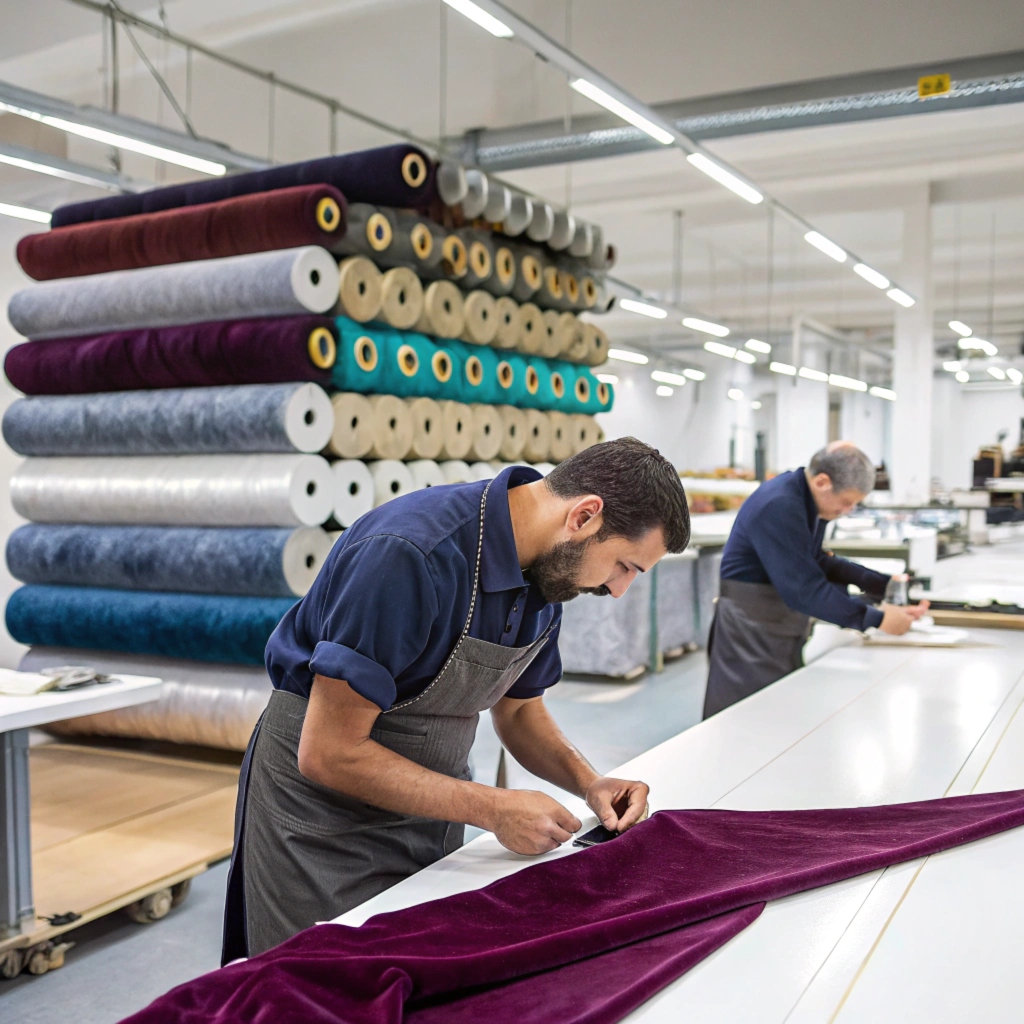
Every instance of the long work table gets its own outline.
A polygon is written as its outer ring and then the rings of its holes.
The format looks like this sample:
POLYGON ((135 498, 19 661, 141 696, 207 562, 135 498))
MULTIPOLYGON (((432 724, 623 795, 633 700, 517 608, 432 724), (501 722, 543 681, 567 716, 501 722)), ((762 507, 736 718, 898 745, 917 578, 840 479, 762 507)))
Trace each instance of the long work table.
MULTIPOLYGON (((1024 787, 1024 634, 976 629, 967 648, 943 649, 859 645, 841 647, 761 692, 621 766, 614 774, 649 782, 652 808, 712 807, 756 810, 873 805, 1024 787)), ((830 1022, 1019 1020, 1024 1002, 1024 974, 1018 967, 1020 923, 1024 918, 1024 830, 1019 829, 967 846, 774 902, 752 926, 632 1014, 630 1022, 830 1022)), ((537 861, 506 852, 491 835, 485 835, 337 920, 355 926, 373 915, 480 887, 537 861)), ((596 819, 571 798, 565 802, 591 827, 596 819)), ((575 855, 565 846, 548 857, 575 855)))

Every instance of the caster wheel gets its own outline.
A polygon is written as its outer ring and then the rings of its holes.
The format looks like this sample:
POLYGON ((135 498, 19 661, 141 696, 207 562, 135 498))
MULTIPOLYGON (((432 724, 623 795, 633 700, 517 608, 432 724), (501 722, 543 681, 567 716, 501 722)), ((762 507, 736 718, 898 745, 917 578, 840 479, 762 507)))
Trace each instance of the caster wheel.
POLYGON ((125 908, 129 917, 137 923, 146 924, 157 921, 167 916, 173 905, 172 888, 165 888, 151 894, 125 908))
POLYGON ((50 955, 52 944, 47 942, 28 949, 26 961, 26 970, 31 974, 37 976, 46 974, 51 968, 50 955))
POLYGON ((180 905, 186 898, 190 892, 192 880, 187 879, 171 887, 172 900, 171 905, 172 909, 180 905))
POLYGON ((18 976, 21 972, 24 966, 24 951, 19 949, 10 949, 0 955, 0 977, 7 979, 12 979, 18 976))

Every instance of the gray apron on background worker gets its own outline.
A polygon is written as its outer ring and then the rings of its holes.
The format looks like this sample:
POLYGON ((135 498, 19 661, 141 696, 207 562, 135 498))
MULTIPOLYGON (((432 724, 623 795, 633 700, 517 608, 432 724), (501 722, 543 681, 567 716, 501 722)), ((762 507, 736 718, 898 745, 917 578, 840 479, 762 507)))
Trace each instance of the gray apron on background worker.
POLYGON ((811 618, 790 609, 771 583, 752 583, 723 578, 708 644, 710 666, 703 713, 705 719, 769 685, 803 665, 802 651, 810 633, 811 618))
MULTIPOLYGON (((233 876, 238 869, 242 880, 232 878, 225 924, 225 959, 262 952, 320 920, 331 919, 362 903, 463 845, 464 825, 395 813, 377 808, 306 779, 298 770, 298 745, 308 700, 296 694, 276 690, 250 744, 252 766, 240 783, 233 876)), ((480 712, 490 709, 505 695, 547 642, 551 627, 530 646, 518 648, 487 642, 468 636, 478 592, 487 489, 481 501, 480 532, 469 611, 460 637, 439 673, 424 691, 380 714, 370 735, 373 740, 429 770, 464 780, 470 780, 469 758, 480 712)))

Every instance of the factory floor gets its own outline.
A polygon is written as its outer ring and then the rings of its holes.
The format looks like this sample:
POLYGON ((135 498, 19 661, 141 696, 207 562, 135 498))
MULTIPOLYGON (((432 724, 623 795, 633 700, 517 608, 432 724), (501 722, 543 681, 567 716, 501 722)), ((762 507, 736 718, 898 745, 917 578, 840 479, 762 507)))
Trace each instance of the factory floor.
MULTIPOLYGON (((0 1020, 30 1024, 49 1024, 70 1019, 76 1024, 114 1024, 172 987, 218 967, 226 861, 195 879, 188 899, 164 920, 147 926, 135 924, 122 914, 113 914, 67 935, 77 943, 64 967, 40 978, 24 975, 13 981, 0 981, 0 1020)), ((562 729, 600 771, 608 771, 700 721, 707 667, 703 650, 668 663, 663 674, 649 674, 631 683, 565 678, 546 699, 562 729)), ((496 775, 500 748, 485 716, 473 754, 475 778, 492 783, 496 775)), ((541 787, 515 764, 506 765, 508 786, 518 788, 541 787)))

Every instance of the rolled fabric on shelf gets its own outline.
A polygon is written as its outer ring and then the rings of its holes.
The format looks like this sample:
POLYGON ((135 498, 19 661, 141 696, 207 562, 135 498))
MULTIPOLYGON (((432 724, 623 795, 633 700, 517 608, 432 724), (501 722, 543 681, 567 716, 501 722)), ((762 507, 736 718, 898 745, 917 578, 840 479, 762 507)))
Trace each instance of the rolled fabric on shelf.
POLYGON ((521 456, 527 461, 532 463, 545 461, 550 457, 551 439, 551 424, 547 413, 536 410, 527 410, 525 414, 526 418, 526 442, 521 456))
POLYGON ((353 203, 348 210, 348 223, 346 232, 335 240, 328 248, 337 255, 361 255, 375 261, 389 252, 393 244, 396 227, 395 214, 391 210, 381 209, 366 203, 353 203))
POLYGON ((414 485, 417 490, 437 486, 445 485, 447 481, 437 462, 429 459, 419 459, 407 463, 408 468, 413 477, 414 485))
POLYGON ((533 463, 533 468, 544 476, 546 476, 555 468, 554 464, 548 461, 533 463))
POLYGON ((440 263, 434 270, 435 274, 440 275, 448 279, 461 281, 465 277, 468 267, 468 260, 466 247, 460 237, 453 232, 443 237, 442 246, 442 258, 440 263))
POLYGON ((494 245, 488 233, 469 228, 464 228, 455 233, 462 239, 467 255, 467 266, 466 273, 461 282, 462 286, 467 289, 475 289, 480 287, 491 278, 494 271, 494 245))
POLYGON ((502 230, 507 236, 514 237, 520 235, 531 225, 533 217, 533 201, 522 193, 512 192, 509 210, 502 222, 502 230))
POLYGON ((384 331, 384 370, 381 382, 381 390, 403 397, 434 397, 441 396, 451 381, 454 369, 453 356, 445 349, 440 348, 423 335, 413 332, 384 331))
POLYGON ((587 222, 577 221, 574 236, 568 248, 569 255, 579 259, 587 259, 591 254, 594 247, 594 233, 593 226, 587 222))
POLYGON ((330 384, 337 355, 337 328, 333 320, 318 315, 276 319, 218 322, 148 330, 119 332, 89 337, 35 341, 11 347, 5 359, 5 371, 11 383, 26 394, 79 394, 146 389, 254 384, 306 380, 330 384))
POLYGON ((558 411, 553 411, 548 414, 551 426, 550 453, 550 460, 556 464, 564 461, 575 453, 575 433, 570 416, 558 411))
POLYGON ((564 393, 562 399, 556 407, 558 411, 568 414, 579 413, 587 410, 587 403, 590 397, 590 389, 589 382, 593 379, 585 368, 578 368, 564 361, 560 361, 553 364, 554 371, 561 374, 564 384, 564 393))
POLYGON ((558 277, 565 307, 572 311, 582 308, 579 280, 573 271, 565 267, 558 267, 558 277))
POLYGON ((493 224, 497 224, 503 222, 509 214, 511 207, 511 190, 492 179, 489 182, 487 201, 483 213, 484 219, 493 224))
POLYGON ((338 302, 338 310, 353 321, 364 323, 375 319, 380 313, 383 300, 383 275, 372 261, 362 256, 353 256, 341 261, 338 270, 339 287, 338 302))
POLYGON ((461 201, 462 211, 466 219, 472 221, 484 214, 489 195, 489 181, 484 173, 475 169, 466 169, 465 173, 466 181, 466 192, 461 201))
POLYGON ((339 389, 366 394, 382 390, 384 382, 388 331, 375 325, 363 325, 343 316, 336 319, 336 327, 339 335, 338 352, 332 375, 332 383, 339 389))
POLYGON ((385 272, 382 279, 380 318, 394 328, 405 330, 412 328, 422 316, 424 299, 422 284, 414 272, 406 267, 395 267, 385 272))
POLYGON ((597 411, 604 412, 609 412, 613 408, 614 402, 614 386, 604 381, 597 382, 596 388, 592 388, 592 395, 596 394, 597 401, 599 408, 597 411))
POLYGON ((284 528, 204 528, 136 526, 28 524, 15 530, 7 541, 6 556, 8 569, 17 580, 30 584, 98 587, 112 589, 262 596, 303 596, 312 584, 332 545, 327 533, 318 527, 284 528))
POLYGON ((430 283, 424 291, 423 310, 415 328, 419 332, 445 339, 456 339, 462 336, 465 326, 463 293, 451 281, 439 280, 430 283))
POLYGON ((449 207, 457 205, 463 201, 468 194, 469 188, 466 169, 460 164, 452 161, 442 160, 436 165, 436 184, 437 192, 442 202, 449 207))
POLYGON ((499 399, 499 388, 497 378, 498 355, 492 348, 462 343, 448 343, 453 350, 457 363, 456 368, 457 386, 453 386, 453 393, 458 395, 460 401, 469 403, 476 402, 493 403, 499 399))
POLYGON ((536 254, 524 248, 518 247, 513 250, 516 260, 516 274, 511 293, 513 298, 520 302, 530 301, 542 286, 543 282, 543 275, 541 263, 536 254))
POLYGON ((497 297, 509 295, 512 291, 515 283, 516 273, 516 259, 508 245, 495 245, 492 253, 493 267, 492 274, 480 285, 486 290, 497 297))
POLYGON ((461 402, 453 401, 444 401, 440 403, 442 419, 441 425, 442 439, 442 446, 437 458, 441 460, 464 460, 473 444, 472 432, 473 416, 471 407, 461 402))
POLYGON ((321 247, 308 247, 163 266, 40 283, 16 293, 10 300, 8 315, 14 329, 31 339, 68 337, 150 327, 161 327, 246 317, 267 317, 327 312, 338 300, 338 275, 333 257, 321 247))
POLYGON ((515 371, 509 357, 505 356, 498 359, 495 365, 494 378, 496 385, 496 396, 492 401, 496 404, 521 404, 521 382, 517 382, 515 371))
POLYGON ((514 349, 519 346, 522 335, 522 320, 520 308, 514 300, 506 296, 496 300, 496 313, 498 326, 493 343, 494 347, 506 350, 514 349))
MULTIPOLYGON (((530 395, 527 388, 527 363, 524 357, 515 353, 508 353, 504 360, 510 368, 512 377, 511 385, 504 389, 504 399, 500 404, 509 404, 519 406, 525 406, 529 404, 530 395)), ((501 364, 499 361, 499 385, 502 381, 501 364)))
POLYGON ((541 353, 547 337, 547 329, 540 309, 534 303, 525 303, 520 306, 519 312, 521 329, 517 350, 526 355, 536 355, 541 353))
POLYGON ((559 355, 564 359, 577 341, 579 330, 579 321, 574 313, 566 311, 557 314, 555 333, 560 336, 562 343, 562 348, 559 355))
POLYGON ((496 407, 491 405, 476 404, 472 406, 471 444, 466 457, 468 461, 488 461, 495 458, 500 450, 504 433, 504 428, 501 416, 496 407))
POLYGON ((409 457, 424 460, 435 460, 440 456, 444 443, 444 425, 441 405, 432 398, 422 397, 407 400, 413 426, 411 447, 408 453, 409 457))
POLYGON ((284 189, 269 193, 236 197, 189 208, 74 225, 24 237, 17 244, 17 259, 29 277, 42 281, 314 245, 329 249, 346 233, 346 202, 342 194, 331 185, 317 184, 284 189))
POLYGON ((610 344, 608 336, 601 328, 589 323, 584 323, 585 350, 581 361, 586 365, 593 367, 601 366, 607 361, 610 344))
POLYGON ((580 307, 585 310, 590 310, 596 307, 600 299, 601 291, 599 284, 590 274, 585 274, 579 278, 580 300, 580 307))
POLYGON ((586 259, 586 264, 590 269, 598 271, 610 269, 610 264, 608 260, 607 248, 604 240, 603 229, 595 223, 592 227, 592 251, 586 259))
POLYGON ((373 440, 373 408, 368 398, 363 394, 352 392, 338 392, 331 396, 331 403, 334 415, 334 425, 328 446, 331 453, 347 460, 364 458, 372 448, 373 440))
POLYGON ((575 337, 576 318, 572 313, 547 310, 542 315, 546 330, 547 336, 542 346, 540 354, 550 359, 559 358, 571 345, 575 337))
POLYGON ((577 319, 573 340, 567 351, 562 354, 564 359, 575 364, 580 364, 585 362, 590 350, 590 335, 588 331, 589 325, 577 319))
POLYGON ((472 482, 473 477, 469 464, 462 460, 448 460, 440 463, 439 467, 445 477, 447 483, 451 484, 472 482))
POLYGON ((440 225, 416 214, 403 211, 394 211, 395 224, 393 241, 389 251, 380 258, 390 265, 406 265, 423 276, 433 276, 443 260, 443 243, 446 233, 440 225))
POLYGON ((525 403, 526 407, 546 410, 556 408, 560 398, 553 389, 552 374, 552 367, 549 361, 535 357, 527 361, 528 384, 527 389, 529 396, 525 403))
POLYGON ((328 396, 317 383, 292 383, 206 388, 168 389, 154 393, 145 391, 20 399, 10 405, 3 416, 3 437, 14 451, 27 456, 52 456, 194 454, 228 452, 319 452, 326 446, 333 428, 333 411, 328 396))
POLYGON ((484 481, 492 479, 496 476, 495 467, 486 461, 479 461, 470 463, 469 467, 472 480, 477 481, 484 481))
POLYGON ((525 411, 508 405, 503 405, 496 407, 502 420, 502 441, 499 453, 502 459, 508 461, 515 461, 522 456, 527 439, 527 419, 525 411))
POLYGON ((370 396, 369 400, 372 410, 372 432, 373 442, 367 457, 375 459, 405 459, 412 448, 413 434, 413 419, 409 406, 400 398, 392 394, 370 396))
POLYGON ((572 378, 567 380, 565 374, 565 364, 549 362, 550 374, 550 383, 544 394, 543 407, 548 410, 565 408, 566 396, 570 391, 574 382, 572 378))
POLYGON ((129 194, 65 205, 54 211, 52 222, 54 228, 76 223, 121 217, 213 202, 235 196, 262 193, 295 186, 325 183, 338 188, 350 203, 363 202, 403 208, 427 206, 435 194, 433 163, 422 150, 410 144, 400 144, 273 167, 252 172, 228 175, 129 194))
POLYGON ((576 414, 571 417, 573 432, 573 455, 603 441, 603 432, 592 415, 576 414))
POLYGON ((551 236, 554 229, 555 213, 553 209, 548 203, 534 202, 531 220, 526 230, 527 237, 532 241, 538 243, 545 243, 551 236))
POLYGON ((576 228, 576 221, 572 214, 565 211, 559 211, 554 214, 552 232, 547 241, 548 247, 554 251, 559 252, 568 248, 575 236, 576 228))
POLYGON ((332 464, 331 469, 334 481, 334 517, 342 527, 348 528, 360 517, 375 507, 375 481, 366 462, 354 459, 344 459, 332 464))
POLYGON ((487 292, 476 290, 469 293, 465 298, 464 307, 465 326, 461 337, 464 341, 477 345, 490 345, 495 339, 499 326, 495 298, 487 292))
POLYGON ((386 502, 411 492, 416 489, 412 474, 404 462, 393 460, 383 460, 369 463, 369 469, 373 479, 374 491, 374 507, 378 507, 386 502))
POLYGON ((106 650, 236 664, 262 664, 267 641, 283 615, 294 605, 294 598, 210 595, 113 590, 94 588, 27 585, 14 592, 7 603, 6 616, 8 631, 18 642, 26 644, 106 650))
POLYGON ((533 299, 538 305, 546 309, 561 310, 566 310, 567 302, 563 289, 563 280, 557 266, 552 263, 548 263, 542 269, 541 285, 533 299))
POLYGON ((35 522, 185 526, 312 526, 321 524, 331 515, 333 487, 328 463, 318 455, 265 454, 261 455, 219 455, 58 458, 27 459, 13 474, 10 485, 12 504, 20 516, 35 522))

